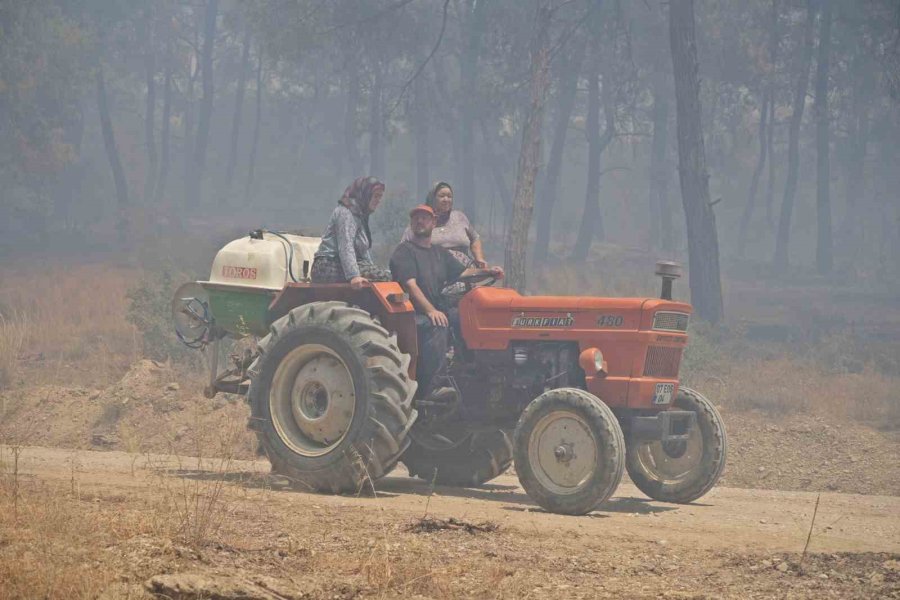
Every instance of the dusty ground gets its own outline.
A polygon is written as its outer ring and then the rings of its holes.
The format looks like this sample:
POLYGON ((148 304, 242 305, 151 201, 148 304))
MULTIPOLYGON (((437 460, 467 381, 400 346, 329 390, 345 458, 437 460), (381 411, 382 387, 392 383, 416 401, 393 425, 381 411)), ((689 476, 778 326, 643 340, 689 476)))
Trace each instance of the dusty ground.
POLYGON ((787 490, 829 491, 900 496, 900 430, 884 431, 850 421, 803 415, 775 417, 755 412, 736 412, 723 410, 730 443, 728 462, 721 484, 734 487, 787 490))
MULTIPOLYGON (((0 598, 164 598, 249 599, 390 597, 555 598, 585 597, 900 598, 900 421, 897 417, 897 337, 900 317, 895 296, 822 294, 818 289, 787 287, 775 296, 762 284, 731 285, 729 310, 745 317, 726 352, 720 344, 709 347, 713 368, 697 372, 697 385, 720 405, 731 438, 728 465, 720 485, 694 505, 678 506, 649 501, 626 481, 611 501, 586 518, 546 514, 529 501, 512 475, 505 476, 480 489, 431 488, 397 471, 379 483, 377 497, 335 497, 298 493, 268 475, 268 464, 255 460, 255 440, 245 429, 247 408, 238 397, 202 398, 202 376, 181 374, 169 365, 140 359, 141 342, 125 319, 122 293, 133 275, 127 268, 113 278, 100 266, 89 276, 73 276, 46 298, 0 299, 12 307, 47 301, 29 326, 30 341, 13 355, 16 376, 0 395, 0 598)), ((41 280, 60 281, 62 274, 41 271, 41 280)), ((13 291, 33 288, 17 280, 13 291)))
MULTIPOLYGON (((136 453, 218 454, 247 460, 255 457, 255 437, 244 428, 249 410, 240 397, 220 395, 211 400, 200 395, 201 378, 180 376, 168 365, 139 360, 118 383, 103 389, 55 386, 39 386, 0 393, 0 408, 8 406, 0 430, 8 444, 12 439, 28 445, 101 450, 121 450, 136 453)), ((756 412, 736 411, 721 407, 728 431, 730 448, 723 484, 730 487, 900 495, 900 430, 881 430, 843 419, 806 415, 771 416, 756 412)))
MULTIPOLYGON (((821 496, 807 556, 800 562, 817 499, 813 493, 745 490, 719 487, 694 505, 677 506, 648 501, 625 483, 610 502, 589 516, 577 518, 548 514, 533 505, 511 476, 503 476, 480 490, 430 488, 398 471, 380 482, 377 497, 336 497, 295 492, 268 475, 265 462, 222 462, 114 452, 92 452, 28 447, 19 455, 19 518, 26 523, 29 509, 55 496, 77 524, 80 515, 90 516, 89 544, 64 549, 38 543, 22 554, 24 539, 42 539, 40 523, 15 526, 6 511, 0 531, 0 573, 10 597, 38 597, 45 582, 26 575, 27 562, 53 556, 59 585, 80 569, 91 570, 92 591, 105 597, 197 597, 215 598, 494 597, 900 597, 900 498, 826 493, 821 496)), ((54 526, 59 537, 66 527, 54 526)), ((10 448, 3 455, 9 465, 10 448)))
POLYGON ((529 500, 511 474, 478 489, 435 488, 397 471, 377 484, 377 497, 335 497, 295 492, 268 474, 268 463, 254 460, 255 441, 244 428, 247 407, 236 398, 203 399, 198 379, 178 377, 168 365, 141 360, 117 383, 104 389, 52 386, 21 388, 0 395, 4 417, 0 426, 5 442, 23 443, 17 461, 12 447, 0 447, 0 573, 5 597, 212 598, 494 597, 900 597, 900 442, 896 433, 802 414, 777 418, 757 413, 723 411, 731 441, 729 464, 720 485, 694 505, 678 506, 649 501, 627 481, 608 504, 585 518, 546 514, 529 500), (817 493, 785 490, 823 490, 812 528, 817 493), (809 536, 808 555, 800 557, 809 536))

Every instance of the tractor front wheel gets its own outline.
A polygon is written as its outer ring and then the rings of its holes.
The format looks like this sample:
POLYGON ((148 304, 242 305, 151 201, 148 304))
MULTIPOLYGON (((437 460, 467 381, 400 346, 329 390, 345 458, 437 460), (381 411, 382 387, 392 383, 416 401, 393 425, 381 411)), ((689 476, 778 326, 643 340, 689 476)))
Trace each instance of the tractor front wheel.
POLYGON ((411 401, 417 385, 406 375, 411 357, 400 352, 395 339, 368 312, 341 302, 315 302, 295 308, 272 324, 270 333, 258 343, 260 355, 250 369, 251 429, 255 430, 274 471, 287 477, 300 489, 337 493, 361 491, 363 487, 390 471, 409 442, 408 432, 417 416, 411 401))
POLYGON ((529 404, 520 417, 516 431, 514 450, 516 470, 521 484, 530 497, 546 510, 560 514, 580 515, 588 513, 610 497, 618 486, 624 472, 625 448, 623 434, 617 419, 608 406, 595 396, 583 390, 572 388, 562 388, 547 391, 529 404))
POLYGON ((727 447, 726 431, 721 416, 709 400, 692 389, 680 387, 674 403, 678 409, 692 411, 696 414, 696 426, 692 428, 687 441, 665 444, 659 441, 628 441, 626 470, 634 484, 646 495, 656 500, 675 503, 688 503, 701 497, 715 485, 725 466, 727 447))

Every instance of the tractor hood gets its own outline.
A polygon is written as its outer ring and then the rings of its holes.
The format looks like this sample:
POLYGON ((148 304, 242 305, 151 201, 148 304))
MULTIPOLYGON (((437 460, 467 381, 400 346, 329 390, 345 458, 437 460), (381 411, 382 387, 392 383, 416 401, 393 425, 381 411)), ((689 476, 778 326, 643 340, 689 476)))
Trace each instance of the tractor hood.
POLYGON ((570 339, 584 343, 600 334, 653 329, 654 315, 659 312, 683 315, 685 324, 692 310, 690 304, 655 298, 612 298, 581 296, 522 296, 513 289, 482 287, 469 292, 460 302, 460 314, 464 336, 470 347, 484 349, 504 349, 511 339, 570 339))
POLYGON ((648 298, 608 298, 584 296, 523 296, 514 290, 506 288, 490 288, 486 287, 473 291, 470 295, 479 307, 489 310, 506 310, 512 312, 560 312, 565 311, 572 312, 593 311, 604 309, 634 310, 639 309, 648 298))

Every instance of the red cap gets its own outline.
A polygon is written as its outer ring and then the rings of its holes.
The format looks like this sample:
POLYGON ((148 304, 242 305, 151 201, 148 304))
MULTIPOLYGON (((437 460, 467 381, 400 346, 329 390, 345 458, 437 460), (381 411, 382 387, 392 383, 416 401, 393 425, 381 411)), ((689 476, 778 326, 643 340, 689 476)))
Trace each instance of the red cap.
POLYGON ((421 204, 411 209, 409 216, 412 217, 415 213, 420 212, 425 212, 432 216, 435 214, 433 210, 429 205, 421 204))

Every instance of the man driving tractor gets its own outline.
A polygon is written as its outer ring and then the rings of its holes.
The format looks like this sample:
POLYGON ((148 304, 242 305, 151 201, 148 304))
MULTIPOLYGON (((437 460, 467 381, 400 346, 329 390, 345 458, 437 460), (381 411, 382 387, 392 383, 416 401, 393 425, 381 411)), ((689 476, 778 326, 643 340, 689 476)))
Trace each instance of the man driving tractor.
POLYGON ((415 309, 419 354, 416 372, 419 398, 453 400, 457 392, 451 387, 435 387, 435 377, 444 367, 450 336, 450 326, 458 324, 458 314, 442 294, 444 287, 462 277, 481 274, 498 278, 504 277, 502 267, 466 268, 446 249, 432 244, 432 232, 435 226, 435 213, 429 205, 419 205, 410 210, 410 221, 411 239, 398 245, 390 260, 390 269, 394 278, 409 295, 415 309))

